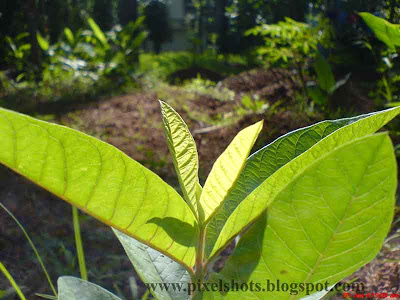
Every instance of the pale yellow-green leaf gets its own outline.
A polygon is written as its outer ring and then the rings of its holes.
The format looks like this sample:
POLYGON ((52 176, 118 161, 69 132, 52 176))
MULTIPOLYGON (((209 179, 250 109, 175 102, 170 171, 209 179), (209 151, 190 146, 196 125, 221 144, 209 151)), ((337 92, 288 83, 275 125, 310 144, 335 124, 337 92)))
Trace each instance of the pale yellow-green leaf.
POLYGON ((221 155, 214 164, 204 186, 200 199, 200 204, 204 212, 204 220, 206 223, 222 204, 231 189, 237 180, 249 154, 262 128, 263 121, 261 121, 240 131, 227 148, 221 155))
POLYGON ((199 166, 196 144, 187 126, 181 117, 173 108, 163 101, 160 101, 165 133, 167 138, 168 145, 181 188, 185 199, 195 214, 198 215, 198 204, 196 198, 196 194, 197 184, 199 184, 198 172, 199 166))
POLYGON ((14 112, 0 108, 0 163, 6 166, 101 221, 169 256, 187 267, 193 267, 198 229, 196 219, 189 207, 175 190, 155 174, 114 147, 97 139, 72 129, 62 126, 45 122, 14 112))

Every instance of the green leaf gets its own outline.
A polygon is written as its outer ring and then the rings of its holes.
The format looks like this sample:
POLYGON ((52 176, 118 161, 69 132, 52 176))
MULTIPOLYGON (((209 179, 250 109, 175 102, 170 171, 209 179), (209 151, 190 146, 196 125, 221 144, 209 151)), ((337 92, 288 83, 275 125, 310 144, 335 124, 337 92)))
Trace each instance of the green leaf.
POLYGON ((199 209, 196 197, 196 192, 197 184, 199 184, 198 171, 199 168, 198 155, 196 144, 186 124, 175 110, 166 103, 162 101, 160 101, 165 133, 167 138, 168 145, 181 188, 185 199, 191 208, 194 214, 198 216, 199 209))
POLYGON ((36 35, 38 43, 40 47, 43 51, 47 51, 49 48, 49 42, 39 33, 41 32, 37 32, 36 35))
POLYGON ((73 32, 67 27, 64 28, 64 33, 66 37, 68 42, 70 45, 74 45, 75 44, 75 40, 73 32))
POLYGON ((329 97, 328 99, 328 94, 319 87, 317 86, 307 87, 308 96, 309 95, 314 103, 322 107, 326 107, 328 105, 329 97))
POLYGON ((190 280, 190 276, 186 269, 161 253, 138 241, 114 229, 112 229, 123 246, 138 275, 145 284, 154 284, 155 289, 151 289, 152 294, 159 300, 186 300, 190 299, 187 291, 182 289, 180 292, 178 289, 174 290, 172 286, 167 290, 162 288, 157 284, 173 285, 186 287, 189 286, 190 280))
POLYGON ((400 25, 390 23, 382 18, 373 15, 369 13, 364 12, 359 14, 365 22, 371 29, 374 33, 376 37, 384 43, 390 48, 394 48, 396 46, 400 47, 400 25))
POLYGON ((61 300, 116 300, 121 300, 121 299, 103 288, 97 285, 84 280, 73 277, 68 276, 64 276, 59 278, 57 282, 58 284, 59 295, 58 299, 61 300))
POLYGON ((316 58, 315 65, 315 69, 321 89, 327 92, 328 92, 334 87, 336 82, 331 68, 326 58, 325 58, 319 53, 318 53, 316 58))
POLYGON ((97 24, 92 18, 88 18, 88 23, 92 30, 95 36, 103 45, 103 46, 107 47, 109 46, 107 38, 104 33, 97 24))
POLYGON ((200 199, 200 204, 204 211, 204 219, 206 223, 222 204, 231 189, 236 182, 245 164, 247 158, 262 128, 262 121, 257 123, 246 128, 239 132, 227 148, 215 162, 209 175, 205 183, 200 199))
POLYGON ((255 153, 249 158, 243 171, 237 183, 232 190, 223 206, 210 222, 207 229, 207 253, 214 255, 221 249, 245 227, 256 219, 267 207, 282 187, 290 181, 293 176, 313 161, 315 157, 328 153, 336 147, 352 140, 375 132, 400 113, 400 106, 379 112, 363 115, 357 117, 332 121, 325 121, 290 133, 278 139, 255 153), (259 197, 254 198, 256 190, 259 197))
POLYGON ((0 162, 6 166, 106 224, 111 226, 143 242, 190 267, 194 264, 198 228, 195 217, 188 206, 175 190, 155 174, 111 145, 72 129, 38 120, 15 112, 0 108, 0 162))
MULTIPOLYGON (((261 291, 252 293, 248 291, 227 293, 223 299, 253 298, 256 294, 259 299, 293 300, 302 298, 308 293, 300 291, 300 284, 315 284, 319 283, 328 288, 349 275, 373 259, 378 253, 389 230, 393 216, 397 183, 397 169, 393 146, 387 134, 381 133, 364 137, 345 144, 322 156, 318 157, 292 180, 279 194, 264 214, 243 236, 218 277, 230 282, 232 279, 239 283, 261 283, 263 288, 267 288, 266 282, 275 283, 297 284, 292 293, 288 291, 261 291)), ((312 289, 308 294, 316 293, 312 289)))

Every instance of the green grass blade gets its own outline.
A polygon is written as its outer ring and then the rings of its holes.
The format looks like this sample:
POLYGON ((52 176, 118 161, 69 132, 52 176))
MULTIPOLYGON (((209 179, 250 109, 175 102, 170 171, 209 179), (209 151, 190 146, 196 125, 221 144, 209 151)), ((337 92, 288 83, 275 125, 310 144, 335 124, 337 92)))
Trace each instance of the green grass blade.
POLYGON ((72 207, 73 217, 73 221, 75 240, 77 253, 81 277, 82 279, 87 281, 88 279, 87 271, 84 252, 81 235, 79 219, 79 213, 77 208, 73 206, 72 207))
POLYGON ((26 300, 25 296, 24 295, 18 285, 13 278, 6 268, 3 264, 4 263, 0 262, 0 269, 5 276, 9 281, 13 287, 20 298, 22 300, 26 300))
POLYGON ((31 239, 25 229, 15 216, 0 202, 0 207, 5 210, 16 223, 24 234, 36 256, 47 279, 52 290, 55 296, 57 297, 57 293, 45 266, 37 250, 31 239))

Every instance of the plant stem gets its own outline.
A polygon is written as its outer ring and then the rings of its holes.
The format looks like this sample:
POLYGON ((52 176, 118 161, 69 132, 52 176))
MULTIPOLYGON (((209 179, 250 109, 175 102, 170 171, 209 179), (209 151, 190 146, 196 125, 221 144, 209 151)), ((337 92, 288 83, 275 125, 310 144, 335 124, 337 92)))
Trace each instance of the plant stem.
POLYGON ((73 222, 75 238, 76 247, 81 276, 82 279, 87 281, 88 279, 87 270, 86 266, 84 253, 81 235, 79 220, 79 215, 78 210, 76 207, 72 206, 73 216, 73 222))
MULTIPOLYGON (((200 288, 202 285, 202 283, 207 271, 205 259, 205 253, 206 231, 206 226, 207 225, 204 224, 200 225, 199 239, 196 251, 195 272, 194 275, 192 279, 192 283, 199 284, 200 288)), ((200 291, 195 291, 197 292, 193 295, 195 296, 196 294, 202 292, 200 291)))
POLYGON ((15 290, 21 300, 26 300, 25 296, 24 295, 18 285, 13 278, 4 265, 0 261, 0 270, 5 276, 9 281, 15 290))
POLYGON ((15 216, 1 203, 0 202, 0 207, 7 212, 8 215, 14 220, 25 236, 29 243, 35 255, 38 260, 41 267, 45 275, 54 294, 57 298, 57 293, 55 288, 47 271, 47 270, 39 253, 33 242, 25 229, 15 216))

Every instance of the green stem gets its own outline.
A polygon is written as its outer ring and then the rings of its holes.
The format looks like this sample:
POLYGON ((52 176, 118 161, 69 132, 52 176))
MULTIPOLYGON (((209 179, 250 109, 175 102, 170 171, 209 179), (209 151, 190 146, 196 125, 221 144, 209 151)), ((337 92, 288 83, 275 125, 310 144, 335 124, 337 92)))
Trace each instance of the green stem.
POLYGON ((81 235, 79 220, 79 215, 78 210, 76 207, 72 206, 73 216, 73 222, 75 238, 77 252, 79 265, 81 276, 82 279, 87 281, 88 279, 87 271, 84 253, 81 235))
POLYGON ((8 215, 14 220, 21 230, 25 236, 34 252, 45 275, 54 294, 57 298, 57 293, 45 266, 37 250, 30 237, 23 226, 22 225, 14 215, 1 203, 0 202, 0 207, 7 212, 8 215))
MULTIPOLYGON (((200 226, 199 239, 196 251, 195 272, 193 277, 192 278, 192 282, 196 284, 196 286, 198 282, 200 287, 201 285, 202 287, 202 283, 205 276, 207 272, 205 257, 205 253, 206 233, 206 225, 204 224, 200 226)), ((197 292, 194 295, 195 298, 196 294, 201 293, 201 291, 195 291, 197 292)))
POLYGON ((2 272, 9 281, 15 290, 21 300, 26 300, 25 296, 24 295, 18 285, 13 278, 6 268, 3 264, 4 263, 0 262, 0 271, 2 271, 2 272))

